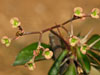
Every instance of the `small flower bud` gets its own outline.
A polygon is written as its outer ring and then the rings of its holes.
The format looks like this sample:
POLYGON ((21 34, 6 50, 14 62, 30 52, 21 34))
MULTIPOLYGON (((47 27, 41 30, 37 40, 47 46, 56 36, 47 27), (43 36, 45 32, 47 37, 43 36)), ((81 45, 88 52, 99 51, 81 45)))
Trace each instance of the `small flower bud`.
POLYGON ((23 34, 23 32, 22 31, 18 31, 17 33, 16 31, 16 36, 22 36, 23 34))
POLYGON ((82 68, 78 66, 77 69, 78 73, 81 75, 83 72, 82 68))
POLYGON ((11 19, 10 22, 11 23, 13 28, 17 28, 21 23, 17 17, 15 17, 11 19))
POLYGON ((4 36, 3 38, 2 36, 1 43, 6 45, 7 48, 10 44, 11 42, 11 39, 6 36, 4 36))
POLYGON ((36 67, 36 66, 33 60, 32 59, 27 63, 25 64, 26 68, 27 66, 29 70, 33 71, 36 67))
POLYGON ((79 41, 79 38, 75 36, 74 36, 70 38, 69 41, 69 42, 71 46, 75 46, 79 41))
POLYGON ((80 49, 82 53, 82 54, 86 54, 86 51, 90 48, 86 45, 81 46, 81 49, 80 49))
POLYGON ((33 53, 34 56, 38 56, 39 52, 40 54, 39 50, 34 50, 33 53))
POLYGON ((27 66, 29 70, 33 71, 35 68, 35 64, 33 63, 28 63, 27 66))
POLYGON ((79 16, 80 17, 84 15, 82 12, 83 12, 83 9, 81 7, 77 7, 75 8, 74 9, 74 14, 75 16, 79 16))
POLYGON ((47 59, 51 59, 53 55, 53 54, 52 50, 51 52, 48 48, 43 51, 43 56, 47 59))
POLYGON ((92 10, 91 17, 94 18, 99 18, 99 15, 98 15, 100 12, 100 10, 97 8, 93 8, 92 10))

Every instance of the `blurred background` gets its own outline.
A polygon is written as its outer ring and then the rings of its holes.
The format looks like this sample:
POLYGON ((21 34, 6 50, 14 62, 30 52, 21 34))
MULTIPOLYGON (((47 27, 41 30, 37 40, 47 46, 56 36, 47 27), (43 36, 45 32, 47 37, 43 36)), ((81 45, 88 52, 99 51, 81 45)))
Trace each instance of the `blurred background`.
MULTIPOLYGON (((20 20, 25 31, 39 31, 41 30, 55 25, 56 22, 58 24, 62 23, 67 20, 71 18, 73 14, 73 8, 79 6, 83 8, 84 10, 84 12, 89 13, 91 12, 91 9, 95 7, 100 8, 100 0, 0 0, 0 39, 4 36, 6 35, 10 37, 14 37, 15 33, 16 33, 17 29, 13 29, 11 26, 10 22, 9 22, 12 17, 18 17, 20 20)), ((44 61, 38 62, 36 63, 37 67, 34 71, 30 71, 26 68, 24 66, 20 66, 14 67, 11 65, 14 61, 16 56, 21 49, 33 42, 38 41, 38 35, 30 35, 28 36, 24 36, 17 40, 13 42, 12 43, 10 47, 6 47, 0 43, 0 75, 47 75, 48 72, 50 68, 53 63, 53 60, 44 61)), ((73 22, 74 28, 74 34, 81 32, 82 35, 84 35, 92 28, 94 28, 94 31, 92 32, 90 36, 95 33, 100 34, 100 19, 91 19, 89 18, 83 21, 79 20, 73 22)), ((42 42, 49 43, 48 33, 49 32, 45 33, 43 37, 42 42)), ((100 73, 93 68, 90 74, 91 75, 100 75, 100 73)), ((66 26, 64 26, 70 30, 70 23, 66 26)), ((62 32, 64 36, 66 34, 63 30, 62 32)))

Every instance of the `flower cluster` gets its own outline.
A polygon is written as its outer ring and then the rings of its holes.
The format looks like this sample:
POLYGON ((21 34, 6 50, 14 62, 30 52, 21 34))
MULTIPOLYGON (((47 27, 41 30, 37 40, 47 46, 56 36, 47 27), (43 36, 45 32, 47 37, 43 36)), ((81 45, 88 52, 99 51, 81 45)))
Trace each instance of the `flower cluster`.
MULTIPOLYGON (((75 36, 72 34, 70 34, 69 43, 72 47, 80 47, 80 50, 82 54, 86 54, 86 51, 90 49, 93 45, 99 41, 100 41, 100 39, 98 39, 92 43, 93 44, 87 45, 86 43, 88 39, 87 39, 89 35, 92 31, 93 30, 90 30, 87 35, 86 35, 82 38, 80 38, 76 36, 75 36)), ((71 29, 71 33, 73 33, 73 29, 71 29)))
MULTIPOLYGON (((97 40, 90 45, 89 46, 86 44, 88 35, 90 34, 92 30, 90 30, 86 36, 85 35, 83 39, 82 37, 82 39, 78 37, 73 35, 73 27, 71 27, 71 32, 69 42, 72 47, 79 46, 82 53, 85 54, 87 53, 85 52, 91 48, 89 47, 91 47, 100 40, 100 39, 97 40)), ((74 16, 80 17, 84 18, 82 17, 87 16, 83 13, 83 9, 81 7, 78 7, 74 8, 74 16)), ((93 18, 99 18, 99 15, 98 15, 100 12, 100 10, 97 8, 93 8, 91 14, 87 15, 90 16, 93 18)), ((71 26, 72 26, 72 25, 71 24, 71 26)))
POLYGON ((49 48, 45 48, 39 45, 37 48, 38 49, 33 51, 33 55, 38 56, 40 52, 41 49, 43 51, 42 55, 46 58, 44 59, 51 59, 53 55, 53 53, 49 48))
MULTIPOLYGON (((87 15, 83 13, 83 9, 81 7, 77 7, 75 8, 74 9, 74 15, 80 17, 86 16, 87 15)), ((99 18, 99 15, 98 15, 100 12, 100 10, 97 8, 93 8, 91 12, 92 13, 88 15, 91 16, 93 18, 99 18)))
POLYGON ((42 53, 42 55, 46 58, 44 59, 48 59, 47 60, 52 58, 53 54, 54 53, 50 50, 48 49, 50 48, 45 48, 39 45, 36 50, 33 50, 33 57, 29 62, 25 64, 28 68, 30 70, 34 70, 36 68, 35 61, 35 57, 39 55, 40 54, 40 50, 44 51, 42 53))
MULTIPOLYGON (((10 22, 11 23, 13 28, 15 28, 19 27, 21 23, 17 17, 15 17, 11 19, 10 22)), ((11 42, 11 38, 6 37, 8 36, 3 36, 1 40, 1 43, 6 45, 6 47, 10 46, 11 42)), ((19 30, 16 34, 16 36, 20 34, 20 36, 22 32, 20 31, 19 30)), ((17 36, 16 39, 18 38, 17 36)))

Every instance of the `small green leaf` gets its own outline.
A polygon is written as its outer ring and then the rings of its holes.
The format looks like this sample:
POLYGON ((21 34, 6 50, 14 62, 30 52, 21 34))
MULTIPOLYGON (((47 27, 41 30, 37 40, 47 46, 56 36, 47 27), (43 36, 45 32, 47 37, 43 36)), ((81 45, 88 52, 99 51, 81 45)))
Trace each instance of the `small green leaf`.
POLYGON ((78 60, 82 66, 85 72, 88 73, 90 72, 91 66, 90 68, 90 63, 88 59, 87 55, 82 54, 80 50, 80 48, 78 48, 77 51, 77 56, 78 60))
MULTIPOLYGON (((38 45, 37 41, 36 43, 33 43, 22 49, 17 56, 15 62, 14 61, 13 66, 19 65, 23 65, 28 62, 28 61, 32 59, 33 55, 33 50, 36 50, 38 45)), ((35 59, 35 61, 39 61, 40 60, 45 59, 43 55, 42 57, 42 51, 40 51, 40 53, 35 59)), ((43 43, 41 45, 45 48, 50 48, 50 46, 43 43)))
MULTIPOLYGON (((95 41, 100 38, 100 36, 96 34, 97 35, 93 35, 87 42, 88 46, 89 45, 95 41)), ((100 41, 99 41, 91 48, 98 50, 100 50, 100 41)))
POLYGON ((75 62, 71 62, 66 71, 64 74, 65 75, 77 75, 76 67, 74 63, 75 62))
POLYGON ((59 56, 54 63, 49 72, 48 75, 58 75, 60 69, 60 65, 65 56, 67 55, 68 51, 66 50, 64 50, 59 56))

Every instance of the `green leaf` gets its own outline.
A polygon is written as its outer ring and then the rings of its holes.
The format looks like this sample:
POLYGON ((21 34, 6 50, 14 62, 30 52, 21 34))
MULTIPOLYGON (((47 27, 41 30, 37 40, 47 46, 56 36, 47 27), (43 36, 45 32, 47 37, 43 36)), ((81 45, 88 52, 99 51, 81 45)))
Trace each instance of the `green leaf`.
MULTIPOLYGON (((33 43, 22 49, 18 54, 14 63, 13 62, 13 66, 19 65, 23 65, 32 59, 33 55, 33 50, 36 50, 37 49, 38 43, 36 42, 37 43, 33 43)), ((42 51, 40 51, 40 53, 35 59, 35 61, 39 61, 40 60, 45 59, 43 55, 42 57, 42 51)), ((50 46, 43 43, 41 45, 45 48, 50 48, 50 46)))
MULTIPOLYGON (((100 54, 99 56, 100 50, 100 41, 99 41, 91 48, 94 50, 89 50, 87 51, 90 62, 94 64, 92 66, 96 68, 98 70, 100 70, 100 54), (90 57, 90 55, 91 55, 91 56, 90 57), (95 60, 94 61, 94 59, 95 59, 95 60)), ((95 41, 100 38, 100 36, 96 34, 97 35, 93 35, 88 41, 87 44, 89 45, 95 41)))
POLYGON ((59 56, 54 63, 49 72, 48 75, 58 75, 60 69, 60 65, 65 56, 67 55, 68 51, 66 50, 64 50, 59 56))
MULTIPOLYGON (((93 56, 91 57, 97 58, 95 59, 98 60, 100 63, 100 54, 98 54, 90 50, 86 51, 91 55, 93 56)), ((92 58, 92 59, 93 59, 94 58, 92 58)))
POLYGON ((91 66, 90 68, 90 63, 88 59, 87 55, 82 54, 80 50, 80 48, 78 48, 77 51, 77 57, 79 62, 82 66, 85 72, 88 73, 90 72, 91 66))
POLYGON ((91 63, 93 63, 93 67, 97 68, 96 69, 100 70, 100 54, 94 52, 90 50, 86 51, 88 52, 88 56, 91 63))
POLYGON ((66 71, 64 74, 65 75, 77 75, 76 67, 74 63, 75 62, 71 62, 66 71))
MULTIPOLYGON (((87 42, 88 46, 89 45, 95 41, 100 38, 100 36, 96 34, 97 35, 93 35, 87 42)), ((98 41, 92 48, 100 51, 100 41, 98 41)))

